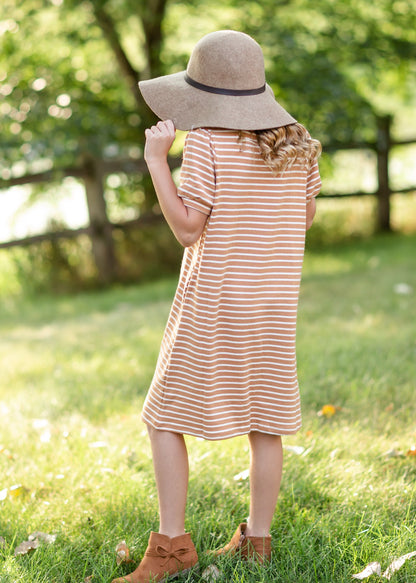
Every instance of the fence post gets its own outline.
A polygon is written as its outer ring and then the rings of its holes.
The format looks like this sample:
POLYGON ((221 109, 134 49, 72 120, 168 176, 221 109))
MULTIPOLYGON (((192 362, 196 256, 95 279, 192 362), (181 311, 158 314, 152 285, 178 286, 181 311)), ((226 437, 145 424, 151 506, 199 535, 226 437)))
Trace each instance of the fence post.
POLYGON ((390 210, 390 198, 391 192, 389 180, 389 153, 391 145, 390 126, 391 128, 391 116, 385 116, 381 117, 377 117, 377 164, 378 186, 378 229, 382 231, 391 231, 390 210))
POLYGON ((92 250, 100 281, 105 284, 111 283, 114 279, 116 274, 116 260, 114 248, 114 243, 112 235, 112 228, 107 216, 104 194, 103 178, 96 161, 92 155, 88 154, 84 154, 83 158, 84 176, 84 180, 91 234, 92 250))

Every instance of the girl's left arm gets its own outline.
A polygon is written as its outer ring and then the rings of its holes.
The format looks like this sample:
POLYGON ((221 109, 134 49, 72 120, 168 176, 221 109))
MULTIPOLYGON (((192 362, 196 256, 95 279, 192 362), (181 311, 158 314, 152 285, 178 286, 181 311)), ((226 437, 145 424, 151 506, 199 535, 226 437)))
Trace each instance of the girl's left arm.
POLYGON ((167 160, 167 156, 175 138, 175 127, 171 120, 157 122, 157 126, 153 126, 145 131, 146 142, 144 155, 162 211, 172 231, 179 242, 185 247, 191 246, 198 240, 202 233, 207 219, 206 215, 194 209, 185 206, 182 200, 178 195, 176 186, 173 180, 167 160))
POLYGON ((312 225, 314 217, 316 213, 316 201, 315 197, 310 197, 312 198, 307 199, 306 208, 306 230, 308 230, 312 225))

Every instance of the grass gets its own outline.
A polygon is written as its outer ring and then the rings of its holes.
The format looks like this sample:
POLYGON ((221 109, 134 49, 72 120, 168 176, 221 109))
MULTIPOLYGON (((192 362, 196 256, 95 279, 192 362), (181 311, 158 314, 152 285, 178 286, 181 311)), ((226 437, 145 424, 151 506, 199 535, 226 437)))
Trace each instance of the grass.
MULTIPOLYGON (((175 287, 174 278, 155 283, 70 296, 29 298, 10 295, 1 299, 0 334, 0 498, 0 534, 7 543, 0 551, 0 583, 81 583, 91 575, 93 582, 110 582, 114 576, 131 571, 130 565, 117 567, 114 548, 120 540, 126 540, 135 561, 140 561, 150 530, 157 528, 157 502, 152 473, 150 450, 139 413, 155 365, 159 343, 175 287), (14 557, 14 548, 34 531, 58 534, 56 542, 23 556, 14 557)), ((416 456, 405 455, 416 441, 415 379, 416 375, 416 272, 414 268, 416 236, 385 236, 323 250, 312 250, 306 255, 298 325, 298 355, 304 424, 298 435, 284 439, 285 446, 304 446, 302 456, 286 449, 282 489, 273 526, 273 561, 264 569, 224 559, 218 562, 222 582, 346 583, 369 562, 380 561, 383 571, 392 559, 416 549, 416 456), (326 403, 340 408, 331 419, 316 415, 326 403)), ((187 523, 200 553, 202 570, 210 563, 201 552, 225 542, 248 513, 248 481, 233 478, 248 466, 248 449, 245 437, 216 443, 188 438, 191 469, 187 523)), ((400 583, 416 581, 416 558, 409 560, 391 580, 400 583)), ((198 572, 182 577, 181 583, 201 580, 198 572)), ((373 575, 372 582, 385 580, 373 575)))

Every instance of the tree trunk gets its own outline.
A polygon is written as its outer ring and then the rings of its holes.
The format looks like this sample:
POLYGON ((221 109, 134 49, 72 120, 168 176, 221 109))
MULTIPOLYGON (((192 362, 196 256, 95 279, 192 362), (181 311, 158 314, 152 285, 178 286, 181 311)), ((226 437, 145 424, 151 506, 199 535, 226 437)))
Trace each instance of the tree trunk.
POLYGON ((94 13, 98 24, 100 27, 112 50, 119 65, 121 72, 126 80, 129 88, 140 110, 143 104, 139 89, 138 88, 139 74, 130 62, 121 44, 114 22, 100 4, 100 3, 95 0, 93 4, 94 13))
POLYGON ((163 65, 161 59, 161 52, 163 40, 162 24, 165 14, 167 0, 155 0, 152 2, 145 2, 142 12, 141 17, 145 39, 145 50, 147 58, 147 68, 143 72, 143 78, 153 78, 164 74, 163 65))
POLYGON ((106 285, 114 281, 117 272, 114 245, 112 234, 112 228, 107 216, 102 174, 100 173, 95 160, 91 155, 84 154, 84 168, 85 170, 84 179, 88 210, 93 254, 100 282, 106 285))
MULTIPOLYGON (((133 66, 123 48, 114 21, 104 9, 101 0, 92 0, 96 20, 109 44, 119 65, 122 74, 135 100, 140 116, 140 124, 138 128, 139 136, 138 141, 142 142, 145 129, 157 122, 157 118, 145 104, 138 87, 138 80, 159 76, 164 73, 161 57, 161 50, 163 39, 162 25, 165 14, 167 0, 142 0, 137 7, 142 24, 144 39, 143 51, 146 58, 146 63, 142 71, 138 72, 133 66)), ((144 211, 149 211, 154 205, 157 199, 149 176, 145 175, 143 182, 145 197, 144 211)))

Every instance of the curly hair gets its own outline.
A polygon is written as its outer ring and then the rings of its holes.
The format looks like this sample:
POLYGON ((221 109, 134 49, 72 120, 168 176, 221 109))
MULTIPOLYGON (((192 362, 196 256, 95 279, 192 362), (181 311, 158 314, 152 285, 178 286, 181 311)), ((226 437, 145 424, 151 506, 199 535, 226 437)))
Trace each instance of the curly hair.
POLYGON ((292 166, 295 162, 302 163, 309 165, 318 158, 322 150, 321 143, 317 140, 312 138, 304 126, 299 123, 295 123, 286 126, 265 130, 259 130, 255 131, 263 160, 272 170, 276 174, 283 172, 292 166))

